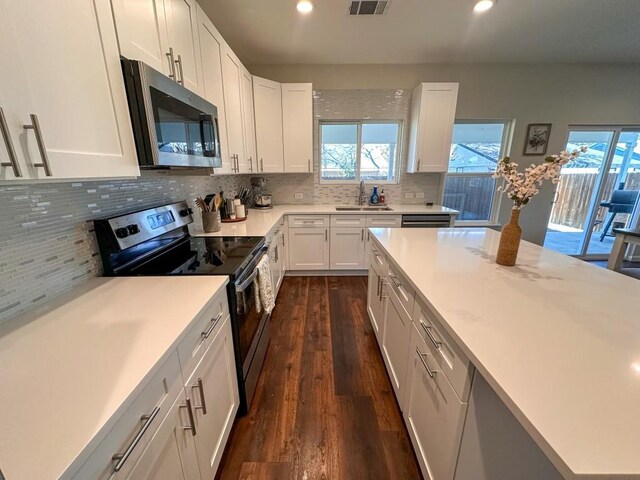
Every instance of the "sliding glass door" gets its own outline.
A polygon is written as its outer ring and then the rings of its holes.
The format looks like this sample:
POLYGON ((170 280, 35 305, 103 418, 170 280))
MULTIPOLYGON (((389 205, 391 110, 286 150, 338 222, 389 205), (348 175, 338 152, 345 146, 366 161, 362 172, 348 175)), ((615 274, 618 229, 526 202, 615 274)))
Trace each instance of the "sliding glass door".
POLYGON ((566 149, 571 150, 584 146, 588 150, 574 161, 562 168, 544 246, 571 255, 594 258, 605 257, 610 253, 613 242, 613 228, 630 226, 638 203, 638 190, 640 186, 640 130, 619 128, 575 128, 570 131, 566 149))

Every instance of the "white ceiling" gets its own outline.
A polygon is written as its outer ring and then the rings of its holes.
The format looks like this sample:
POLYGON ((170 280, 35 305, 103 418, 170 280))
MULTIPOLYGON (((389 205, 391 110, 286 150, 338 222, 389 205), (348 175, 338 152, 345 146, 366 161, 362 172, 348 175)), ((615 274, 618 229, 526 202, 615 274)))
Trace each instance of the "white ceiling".
POLYGON ((584 63, 606 62, 633 63, 640 62, 640 0, 499 0, 493 9, 483 14, 476 14, 471 10, 476 0, 392 0, 385 16, 347 16, 348 0, 315 0, 316 9, 305 17, 296 11, 295 0, 198 0, 235 52, 248 64, 327 63, 545 63, 557 62, 584 63))

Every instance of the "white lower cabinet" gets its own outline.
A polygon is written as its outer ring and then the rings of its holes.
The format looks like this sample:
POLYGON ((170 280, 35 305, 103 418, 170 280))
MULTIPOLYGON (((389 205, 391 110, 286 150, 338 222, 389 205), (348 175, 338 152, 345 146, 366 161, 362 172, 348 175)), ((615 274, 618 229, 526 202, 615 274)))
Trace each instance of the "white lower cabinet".
POLYGON ((198 468, 198 462, 194 440, 193 432, 190 427, 190 423, 184 391, 181 391, 178 397, 174 402, 163 421, 144 452, 127 477, 128 480, 189 480, 201 478, 198 468))
POLYGON ((402 306, 393 290, 387 285, 382 285, 383 292, 382 296, 387 298, 388 302, 385 311, 382 347, 382 352, 392 385, 400 406, 402 409, 405 387, 405 383, 409 345, 412 325, 411 319, 402 306))
POLYGON ((197 454, 198 463, 202 479, 213 479, 218 466, 239 405, 237 380, 235 368, 233 344, 230 317, 227 317, 190 379, 185 387, 187 396, 192 400, 195 434, 194 438, 197 454))
POLYGON ((379 345, 382 345, 384 326, 386 302, 386 298, 383 294, 384 276, 373 266, 369 269, 368 278, 368 298, 367 309, 370 320, 379 345))
POLYGON ((365 228, 353 227, 349 227, 345 228, 341 227, 332 228, 330 236, 330 268, 333 270, 362 270, 364 266, 365 240, 365 228))
POLYGON ((301 228, 289 228, 288 234, 289 240, 289 270, 329 270, 329 228, 325 227, 303 227, 301 228))
POLYGON ((430 352, 426 343, 415 326, 412 326, 408 368, 408 381, 403 414, 410 437, 424 477, 428 480, 451 480, 454 476, 467 407, 466 403, 460 401, 447 379, 437 367, 437 363, 430 352))

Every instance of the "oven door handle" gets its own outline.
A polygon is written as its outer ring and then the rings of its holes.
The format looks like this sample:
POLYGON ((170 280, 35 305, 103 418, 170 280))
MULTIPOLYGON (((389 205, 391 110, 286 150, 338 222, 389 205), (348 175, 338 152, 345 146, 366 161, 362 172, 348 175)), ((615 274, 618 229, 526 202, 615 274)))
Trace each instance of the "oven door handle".
POLYGON ((258 270, 257 267, 241 284, 237 285, 236 285, 235 289, 236 293, 240 293, 244 291, 249 285, 251 285, 254 280, 258 274, 258 270))

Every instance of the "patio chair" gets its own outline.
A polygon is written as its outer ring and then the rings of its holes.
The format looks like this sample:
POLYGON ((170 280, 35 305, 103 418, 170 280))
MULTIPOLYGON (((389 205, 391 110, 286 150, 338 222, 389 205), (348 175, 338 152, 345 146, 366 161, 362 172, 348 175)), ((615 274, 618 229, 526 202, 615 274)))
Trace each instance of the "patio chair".
POLYGON ((606 236, 617 214, 631 214, 633 211, 640 192, 637 190, 614 190, 612 194, 611 199, 607 202, 601 202, 600 206, 608 208, 608 218, 600 236, 600 242, 602 242, 606 236))

